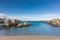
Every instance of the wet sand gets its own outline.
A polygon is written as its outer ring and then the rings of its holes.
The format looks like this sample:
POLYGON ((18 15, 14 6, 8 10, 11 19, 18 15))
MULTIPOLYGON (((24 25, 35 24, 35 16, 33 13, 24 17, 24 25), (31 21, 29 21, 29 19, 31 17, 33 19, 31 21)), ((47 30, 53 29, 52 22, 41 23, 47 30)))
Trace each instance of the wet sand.
POLYGON ((0 36, 0 40, 60 40, 60 36, 0 36))

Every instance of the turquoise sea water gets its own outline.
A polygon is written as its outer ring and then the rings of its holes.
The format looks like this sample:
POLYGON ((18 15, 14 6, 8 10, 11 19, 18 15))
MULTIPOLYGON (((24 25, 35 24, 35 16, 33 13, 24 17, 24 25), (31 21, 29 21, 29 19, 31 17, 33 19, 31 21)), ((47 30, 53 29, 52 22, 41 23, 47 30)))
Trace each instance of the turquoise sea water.
POLYGON ((0 36, 14 36, 27 35, 49 35, 60 36, 60 27, 56 27, 52 25, 45 22, 32 21, 29 22, 29 23, 34 25, 26 27, 16 28, 11 28, 4 30, 0 30, 0 36))

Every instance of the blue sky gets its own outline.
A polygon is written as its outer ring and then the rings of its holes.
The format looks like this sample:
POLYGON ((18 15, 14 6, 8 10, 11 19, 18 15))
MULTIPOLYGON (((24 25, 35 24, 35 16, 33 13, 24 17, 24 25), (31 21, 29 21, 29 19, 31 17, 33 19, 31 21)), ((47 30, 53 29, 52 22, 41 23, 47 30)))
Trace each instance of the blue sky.
POLYGON ((27 20, 42 20, 56 18, 60 18, 59 16, 60 14, 60 0, 0 0, 0 14, 2 14, 10 16, 15 16, 19 18, 23 18, 27 20))

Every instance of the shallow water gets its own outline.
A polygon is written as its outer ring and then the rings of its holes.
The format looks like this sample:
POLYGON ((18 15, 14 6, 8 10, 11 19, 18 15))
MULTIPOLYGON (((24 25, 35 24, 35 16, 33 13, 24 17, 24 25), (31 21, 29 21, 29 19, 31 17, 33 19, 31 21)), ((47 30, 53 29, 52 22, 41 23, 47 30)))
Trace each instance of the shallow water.
POLYGON ((11 28, 4 30, 0 30, 0 36, 14 36, 27 35, 49 35, 60 36, 60 27, 55 27, 52 25, 45 22, 32 21, 29 22, 29 23, 34 25, 26 27, 18 28, 11 28))

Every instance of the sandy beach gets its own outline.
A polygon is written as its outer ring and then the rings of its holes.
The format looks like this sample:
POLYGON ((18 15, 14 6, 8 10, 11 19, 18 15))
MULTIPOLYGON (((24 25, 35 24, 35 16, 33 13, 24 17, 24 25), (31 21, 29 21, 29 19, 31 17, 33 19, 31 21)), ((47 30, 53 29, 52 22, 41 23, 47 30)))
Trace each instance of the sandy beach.
POLYGON ((60 40, 60 36, 0 36, 0 40, 60 40))

